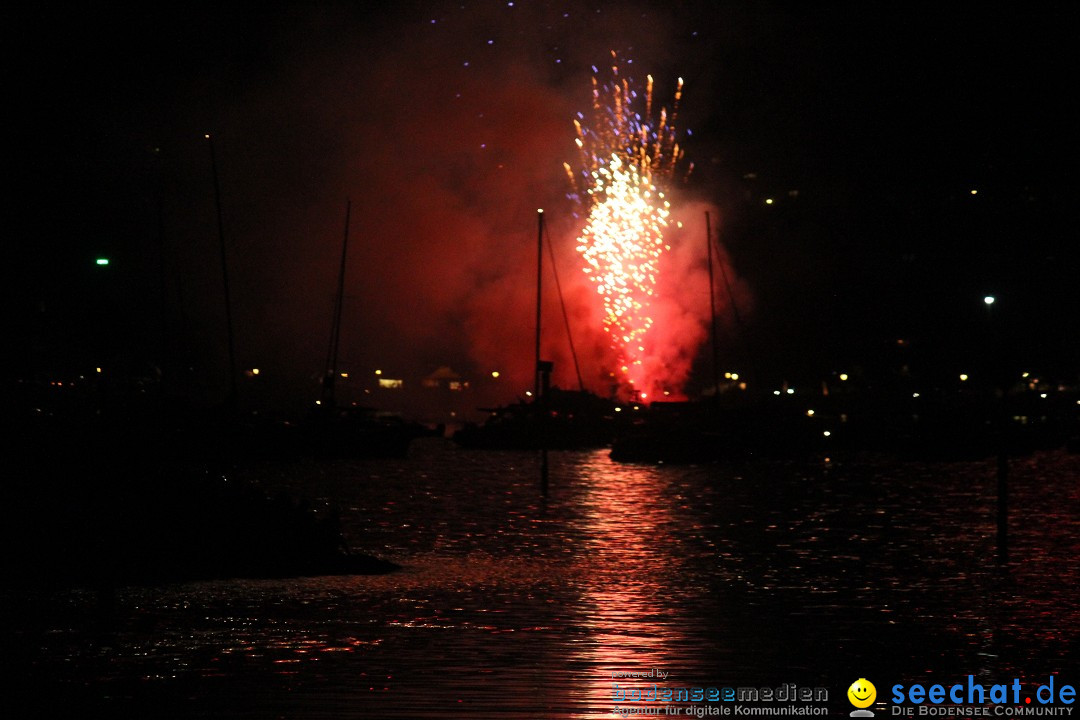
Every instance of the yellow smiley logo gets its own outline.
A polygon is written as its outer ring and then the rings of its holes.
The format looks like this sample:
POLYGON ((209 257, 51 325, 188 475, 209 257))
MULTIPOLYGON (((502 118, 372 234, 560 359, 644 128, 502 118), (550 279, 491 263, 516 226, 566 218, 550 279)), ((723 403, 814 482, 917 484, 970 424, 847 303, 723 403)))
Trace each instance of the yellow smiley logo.
POLYGON ((859 708, 865 708, 873 704, 876 698, 876 688, 872 683, 864 678, 861 678, 852 683, 848 689, 847 694, 849 700, 854 707, 859 708))

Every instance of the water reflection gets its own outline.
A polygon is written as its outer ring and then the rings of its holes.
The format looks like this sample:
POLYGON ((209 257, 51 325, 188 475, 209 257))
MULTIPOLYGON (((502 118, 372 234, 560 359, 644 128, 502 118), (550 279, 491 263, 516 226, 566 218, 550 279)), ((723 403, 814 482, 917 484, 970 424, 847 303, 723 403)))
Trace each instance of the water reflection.
POLYGON ((33 694, 123 715, 224 717, 549 718, 612 716, 612 673, 663 670, 667 686, 825 684, 841 693, 854 666, 864 677, 923 682, 965 674, 1038 680, 1076 666, 1079 635, 1080 457, 1050 453, 1012 462, 1012 562, 1002 571, 994 565, 993 463, 904 464, 873 460, 829 469, 788 465, 644 467, 613 464, 604 453, 553 453, 550 501, 541 503, 533 455, 509 453, 465 453, 434 443, 409 460, 266 468, 262 480, 269 488, 323 499, 339 508, 352 546, 403 563, 405 570, 388 576, 201 583, 154 588, 121 588, 105 607, 92 590, 37 594, 1 590, 8 655, 26 659, 15 679, 33 694))
POLYGON ((584 670, 578 682, 583 689, 581 704, 590 709, 574 718, 628 704, 613 700, 613 685, 640 691, 653 684, 666 685, 662 679, 635 679, 624 676, 630 673, 670 672, 676 660, 671 653, 686 645, 684 604, 670 602, 670 592, 683 574, 685 551, 672 529, 677 521, 667 480, 659 469, 647 467, 615 467, 605 453, 597 452, 574 466, 582 512, 580 557, 589 567, 589 578, 572 621, 585 631, 585 641, 574 646, 574 657, 584 670))

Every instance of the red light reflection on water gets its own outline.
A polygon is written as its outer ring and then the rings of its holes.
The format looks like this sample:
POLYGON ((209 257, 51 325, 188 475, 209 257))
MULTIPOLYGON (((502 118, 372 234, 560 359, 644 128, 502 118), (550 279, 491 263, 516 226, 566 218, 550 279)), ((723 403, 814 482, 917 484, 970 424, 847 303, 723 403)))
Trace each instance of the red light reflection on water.
POLYGON ((580 466, 583 494, 576 499, 581 508, 582 550, 579 557, 585 558, 590 572, 575 619, 583 632, 584 640, 575 646, 574 663, 585 667, 577 701, 592 711, 570 717, 595 717, 598 710, 606 717, 623 717, 612 710, 617 706, 642 706, 613 699, 615 683, 621 688, 647 691, 655 684, 662 689, 669 684, 659 677, 625 677, 630 673, 649 673, 656 670, 677 676, 680 663, 677 653, 686 646, 688 620, 680 615, 678 603, 668 602, 688 555, 680 551, 681 538, 672 529, 687 518, 680 518, 666 490, 669 482, 661 469, 649 467, 613 466, 605 450, 580 466))

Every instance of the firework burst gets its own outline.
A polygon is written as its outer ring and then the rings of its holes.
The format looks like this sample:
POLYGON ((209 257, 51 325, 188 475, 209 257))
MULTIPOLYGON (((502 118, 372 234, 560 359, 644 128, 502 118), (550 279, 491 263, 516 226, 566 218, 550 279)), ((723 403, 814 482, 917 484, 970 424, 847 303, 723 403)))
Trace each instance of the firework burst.
POLYGON ((671 207, 664 194, 677 173, 683 154, 676 139, 675 123, 683 83, 680 77, 670 113, 664 107, 655 121, 651 118, 653 79, 649 75, 644 93, 640 95, 630 79, 622 76, 613 51, 609 82, 601 83, 594 74, 592 118, 585 125, 582 113, 573 121, 577 132, 576 143, 581 152, 579 169, 564 164, 576 198, 589 212, 576 248, 585 262, 584 270, 601 296, 605 313, 603 324, 618 357, 619 383, 628 396, 648 400, 656 385, 647 365, 649 328, 654 324, 650 311, 663 253, 671 248, 663 240, 671 207), (638 110, 644 102, 644 115, 638 110))

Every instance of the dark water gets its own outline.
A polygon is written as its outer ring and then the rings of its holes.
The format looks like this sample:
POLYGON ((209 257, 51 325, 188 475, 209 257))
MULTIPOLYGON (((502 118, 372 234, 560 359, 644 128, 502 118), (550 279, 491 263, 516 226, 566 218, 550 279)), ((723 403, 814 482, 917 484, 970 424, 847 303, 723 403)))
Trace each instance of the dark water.
POLYGON ((408 460, 274 466, 247 471, 270 491, 285 490, 339 510, 351 547, 400 562, 406 569, 386 576, 194 583, 153 588, 124 588, 109 596, 87 590, 44 593, 9 587, 3 591, 5 645, 17 691, 8 695, 46 717, 66 716, 69 710, 114 717, 354 718, 547 718, 612 717, 612 673, 662 669, 670 686, 777 686, 786 683, 829 688, 831 713, 847 715, 844 691, 855 678, 868 677, 883 691, 894 682, 954 682, 971 673, 986 682, 1043 681, 1052 672, 1075 678, 1080 649, 1080 457, 1053 452, 1011 461, 1011 557, 1005 569, 995 564, 995 463, 920 464, 868 459, 836 466, 785 464, 691 467, 618 466, 604 452, 552 453, 549 499, 540 498, 537 459, 532 453, 471 453, 433 439, 419 443, 408 460))

